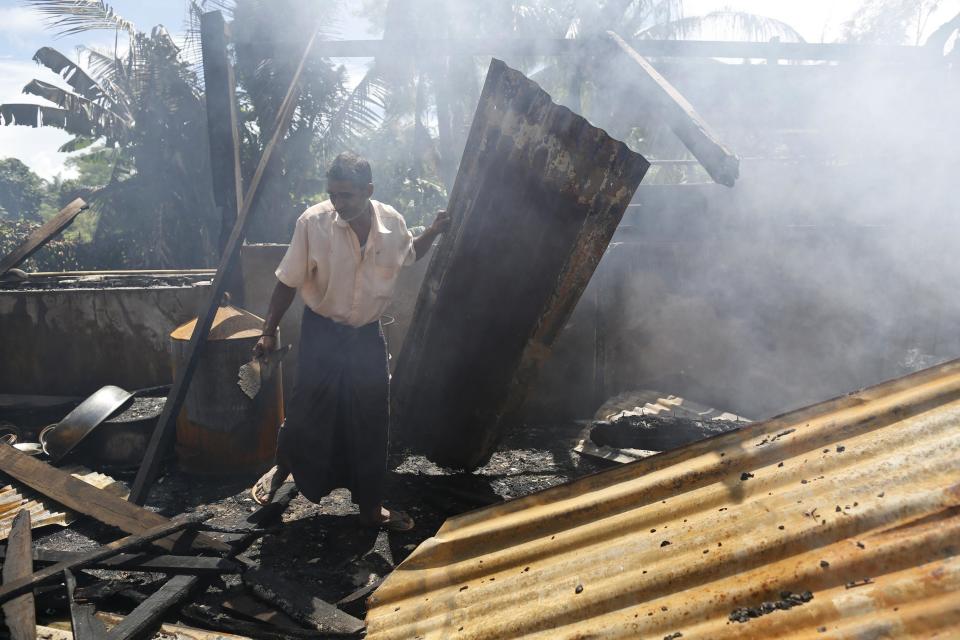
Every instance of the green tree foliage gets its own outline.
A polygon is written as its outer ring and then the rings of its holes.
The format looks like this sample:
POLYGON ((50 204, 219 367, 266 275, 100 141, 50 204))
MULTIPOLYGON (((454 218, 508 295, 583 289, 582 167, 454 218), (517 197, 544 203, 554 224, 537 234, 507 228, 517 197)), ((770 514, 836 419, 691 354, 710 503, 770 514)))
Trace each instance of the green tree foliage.
POLYGON ((15 158, 0 159, 0 216, 9 220, 17 221, 22 220, 40 220, 40 209, 44 199, 45 191, 45 185, 42 179, 34 173, 22 162, 15 158))
MULTIPOLYGON (((78 270, 84 267, 84 262, 89 256, 83 257, 87 250, 83 245, 64 235, 53 239, 32 256, 17 267, 28 272, 78 270)), ((16 220, 0 217, 0 256, 6 256, 26 240, 33 231, 43 223, 26 220, 16 220)))
MULTIPOLYGON (((272 134, 276 117, 307 42, 314 31, 333 22, 337 3, 319 3, 308 0, 236 0, 226 5, 234 20, 231 27, 235 46, 235 65, 243 129, 243 168, 247 184, 252 175, 264 146, 272 134)), ((249 236, 254 241, 287 242, 296 219, 304 209, 316 202, 324 188, 324 168, 332 150, 341 148, 349 136, 341 130, 330 131, 332 121, 346 97, 344 68, 334 68, 328 60, 315 56, 308 60, 301 83, 296 112, 289 129, 275 153, 275 158, 263 181, 249 236)))
POLYGON ((30 0, 26 3, 47 14, 52 27, 62 34, 107 28, 127 35, 126 51, 88 50, 88 67, 82 68, 49 46, 39 50, 33 59, 60 75, 70 89, 34 80, 23 90, 55 103, 55 107, 18 104, 0 104, 0 117, 6 125, 53 126, 70 132, 76 137, 60 150, 77 150, 99 139, 106 143, 80 164, 90 164, 86 179, 97 184, 84 184, 71 181, 61 184, 61 200, 82 191, 92 200, 97 222, 93 235, 95 268, 137 267, 161 268, 206 266, 213 263, 219 221, 212 200, 205 119, 200 83, 169 34, 160 26, 147 33, 139 31, 104 3, 94 0, 30 0), (109 176, 103 165, 110 162, 109 176))
MULTIPOLYGON (((248 238, 262 242, 288 242, 295 220, 304 209, 323 198, 326 166, 338 152, 348 149, 363 152, 373 162, 378 198, 391 203, 407 202, 435 204, 446 199, 427 196, 436 193, 436 177, 424 168, 411 169, 409 148, 404 146, 414 141, 405 124, 387 117, 388 87, 374 74, 362 79, 351 91, 346 88, 346 70, 316 55, 307 61, 293 123, 275 153, 275 159, 264 179, 248 238)), ((219 0, 193 4, 192 49, 197 49, 199 12, 220 8, 230 19, 240 108, 243 174, 248 181, 271 134, 276 113, 289 85, 290 79, 311 34, 319 29, 321 38, 333 37, 338 12, 350 10, 344 2, 317 3, 311 0, 219 0)), ((420 220, 422 211, 406 211, 409 220, 420 220)))

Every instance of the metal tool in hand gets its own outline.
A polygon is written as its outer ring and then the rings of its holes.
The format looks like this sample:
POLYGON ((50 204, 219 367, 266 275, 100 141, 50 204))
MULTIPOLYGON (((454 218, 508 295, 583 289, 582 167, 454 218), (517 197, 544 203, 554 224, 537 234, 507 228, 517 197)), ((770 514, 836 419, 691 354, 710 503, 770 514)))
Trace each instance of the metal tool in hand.
POLYGON ((290 344, 283 347, 253 358, 250 362, 241 366, 238 372, 238 384, 241 389, 249 398, 254 399, 261 389, 264 382, 268 381, 274 374, 281 360, 291 349, 290 344))

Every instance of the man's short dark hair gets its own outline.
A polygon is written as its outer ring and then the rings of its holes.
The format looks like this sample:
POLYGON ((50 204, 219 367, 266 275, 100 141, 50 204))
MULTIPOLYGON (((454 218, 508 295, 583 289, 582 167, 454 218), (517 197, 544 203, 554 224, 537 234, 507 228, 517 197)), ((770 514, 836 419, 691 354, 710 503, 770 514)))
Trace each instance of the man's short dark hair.
POLYGON ((346 181, 358 186, 364 187, 372 182, 372 172, 370 164, 367 160, 351 152, 343 152, 336 156, 326 173, 327 180, 337 180, 346 181))

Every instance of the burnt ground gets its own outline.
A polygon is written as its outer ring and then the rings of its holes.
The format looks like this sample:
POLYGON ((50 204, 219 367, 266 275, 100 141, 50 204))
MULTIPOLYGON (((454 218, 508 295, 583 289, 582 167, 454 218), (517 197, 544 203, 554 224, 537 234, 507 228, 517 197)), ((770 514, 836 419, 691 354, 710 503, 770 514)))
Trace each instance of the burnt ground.
MULTIPOLYGON (((241 556, 294 582, 314 596, 333 603, 379 581, 443 524, 447 517, 542 490, 594 472, 608 464, 571 452, 584 427, 578 423, 527 426, 509 433, 488 464, 472 474, 454 473, 439 467, 420 456, 404 455, 394 457, 386 505, 406 510, 418 523, 413 531, 400 533, 359 528, 356 509, 345 490, 337 490, 316 505, 297 495, 283 514, 282 523, 254 542, 241 556)), ((254 478, 215 479, 190 476, 171 469, 156 485, 146 506, 169 516, 199 509, 213 512, 206 524, 229 540, 230 532, 250 525, 244 521, 257 509, 248 492, 254 478)), ((35 532, 39 546, 50 549, 80 550, 124 535, 86 518, 69 528, 35 532)), ((142 595, 159 588, 163 575, 92 570, 80 573, 80 584, 94 585, 97 579, 119 579, 132 584, 136 589, 103 599, 102 609, 127 613, 142 595)), ((214 583, 198 601, 213 602, 221 590, 241 591, 239 576, 226 575, 222 583, 214 583)), ((364 598, 359 598, 342 608, 360 619, 365 615, 364 598)))

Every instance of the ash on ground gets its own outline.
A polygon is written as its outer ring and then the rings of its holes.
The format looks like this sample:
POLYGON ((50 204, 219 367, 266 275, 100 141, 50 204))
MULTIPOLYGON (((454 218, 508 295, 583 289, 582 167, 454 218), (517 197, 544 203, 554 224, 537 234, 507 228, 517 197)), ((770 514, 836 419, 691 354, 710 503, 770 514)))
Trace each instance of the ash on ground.
MULTIPOLYGON (((418 455, 393 456, 386 506, 405 510, 417 521, 414 531, 400 533, 360 527, 356 508, 346 490, 336 490, 316 505, 298 495, 283 514, 283 523, 251 545, 241 556, 301 585, 313 595, 333 603, 385 577, 422 542, 433 535, 448 517, 539 491, 600 470, 603 464, 572 452, 583 426, 573 423, 525 426, 510 433, 487 465, 473 473, 455 473, 439 467, 418 455)), ((257 507, 248 492, 257 476, 222 479, 191 476, 172 469, 152 488, 147 507, 169 516, 200 509, 214 513, 206 525, 215 530, 214 538, 250 525, 244 521, 257 507)), ((70 528, 53 530, 39 540, 39 545, 47 549, 77 550, 94 546, 93 538, 106 542, 121 535, 87 518, 70 528)), ((146 593, 154 587, 156 576, 112 571, 87 571, 79 581, 88 583, 98 578, 123 578, 141 583, 146 593)), ((365 598, 359 598, 344 609, 358 617, 365 616, 365 598)), ((238 576, 226 576, 220 590, 240 589, 238 576)))

